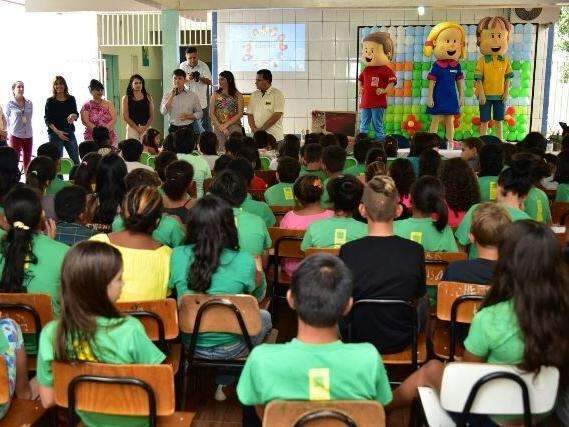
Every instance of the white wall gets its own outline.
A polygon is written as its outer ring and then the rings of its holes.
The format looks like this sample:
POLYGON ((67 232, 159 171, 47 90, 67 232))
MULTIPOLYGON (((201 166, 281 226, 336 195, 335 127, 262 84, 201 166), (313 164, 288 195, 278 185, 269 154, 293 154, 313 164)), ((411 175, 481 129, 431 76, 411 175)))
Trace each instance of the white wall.
MULTIPOLYGON (((447 20, 454 21, 464 24, 474 24, 486 16, 503 15, 506 9, 427 9, 425 16, 419 16, 414 9, 399 10, 371 9, 273 9, 271 10, 221 10, 218 14, 218 29, 229 23, 306 23, 308 28, 306 33, 308 67, 306 72, 289 73, 284 75, 275 74, 274 85, 285 92, 286 106, 284 122, 285 132, 299 133, 304 129, 310 128, 310 113, 313 109, 328 110, 356 110, 357 46, 357 36, 358 26, 417 25, 431 25, 447 20)), ((541 26, 538 32, 539 47, 536 68, 536 85, 543 88, 547 29, 541 26)), ((238 87, 242 92, 254 91, 254 72, 237 72, 236 77, 238 87)), ((534 117, 531 129, 539 130, 541 125, 542 95, 543 91, 536 88, 534 100, 534 117)), ((224 58, 219 56, 219 71, 230 68, 230 64, 224 64, 224 58)), ((218 42, 222 52, 226 34, 218 34, 218 42)))

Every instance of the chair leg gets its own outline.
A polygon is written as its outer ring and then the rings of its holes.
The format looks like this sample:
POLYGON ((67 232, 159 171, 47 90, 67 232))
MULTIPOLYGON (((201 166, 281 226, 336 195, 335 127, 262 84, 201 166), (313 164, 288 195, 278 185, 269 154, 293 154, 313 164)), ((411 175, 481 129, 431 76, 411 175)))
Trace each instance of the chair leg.
POLYGON ((190 369, 190 365, 189 360, 183 359, 183 364, 182 368, 183 374, 182 382, 181 397, 180 407, 182 411, 185 411, 187 407, 188 393, 189 381, 190 369))

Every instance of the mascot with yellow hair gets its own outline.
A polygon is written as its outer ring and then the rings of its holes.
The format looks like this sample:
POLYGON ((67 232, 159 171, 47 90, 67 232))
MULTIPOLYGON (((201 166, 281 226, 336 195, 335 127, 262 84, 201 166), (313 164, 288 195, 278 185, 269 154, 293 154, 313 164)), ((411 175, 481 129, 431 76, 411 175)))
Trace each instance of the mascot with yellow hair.
POLYGON ((429 81, 427 111, 432 117, 430 132, 436 133, 441 120, 445 122, 446 139, 452 143, 454 136, 454 116, 460 114, 460 108, 464 101, 464 75, 458 60, 466 56, 466 35, 462 26, 453 22, 443 22, 438 24, 432 29, 424 46, 424 55, 429 56, 434 55, 436 59, 427 77, 429 81))

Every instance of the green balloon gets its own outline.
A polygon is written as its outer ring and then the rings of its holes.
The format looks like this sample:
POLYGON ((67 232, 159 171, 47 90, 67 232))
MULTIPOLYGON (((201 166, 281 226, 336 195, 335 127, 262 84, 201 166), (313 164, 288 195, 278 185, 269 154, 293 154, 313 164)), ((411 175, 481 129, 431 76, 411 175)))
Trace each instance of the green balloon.
POLYGON ((525 88, 522 88, 520 91, 520 96, 523 97, 529 97, 530 95, 530 91, 529 87, 525 88))
POLYGON ((403 106, 401 105, 396 105, 394 108, 394 112, 397 114, 402 114, 403 110, 403 106))
POLYGON ((421 79, 422 75, 422 71, 418 70, 414 71, 413 70, 412 78, 413 80, 417 80, 421 79))
POLYGON ((421 80, 419 79, 414 79, 412 82, 412 88, 415 89, 420 89, 421 87, 421 80))
POLYGON ((522 61, 521 68, 522 71, 530 71, 531 69, 531 62, 529 61, 522 61))
POLYGON ((422 62, 422 70, 425 71, 430 70, 432 66, 432 63, 430 62, 422 62))
POLYGON ((416 71, 421 71, 422 66, 421 62, 413 62, 413 70, 416 71))
POLYGON ((403 114, 396 114, 395 117, 394 122, 396 125, 399 124, 399 126, 404 119, 404 118, 403 114))
POLYGON ((437 133, 440 138, 444 138, 445 136, 445 131, 443 130, 439 130, 437 133))
POLYGON ((516 116, 516 123, 519 125, 525 125, 527 122, 527 117, 524 115, 520 115, 516 116))
POLYGON ((476 62, 474 61, 467 61, 466 63, 466 67, 467 71, 472 72, 475 70, 476 66, 476 62))
POLYGON ((532 76, 531 71, 532 70, 523 70, 520 75, 521 80, 530 80, 532 76))
POLYGON ((516 87, 514 87, 510 89, 509 92, 510 97, 514 98, 518 98, 520 95, 520 89, 516 87))
POLYGON ((426 80, 422 81, 422 88, 428 88, 429 86, 429 80, 426 80))
POLYGON ((480 133, 478 127, 473 127, 472 133, 471 136, 475 137, 479 137, 480 135, 480 133))
POLYGON ((466 88, 471 89, 473 89, 474 85, 474 81, 472 80, 467 80, 466 83, 466 88))
POLYGON ((411 109, 412 113, 417 115, 418 114, 420 113, 420 106, 418 105, 412 105, 411 109))
POLYGON ((454 135, 456 140, 462 140, 464 136, 463 131, 459 130, 456 130, 454 135))
POLYGON ((468 97, 473 97, 474 95, 474 89, 472 88, 468 88, 468 86, 465 90, 465 96, 468 97))

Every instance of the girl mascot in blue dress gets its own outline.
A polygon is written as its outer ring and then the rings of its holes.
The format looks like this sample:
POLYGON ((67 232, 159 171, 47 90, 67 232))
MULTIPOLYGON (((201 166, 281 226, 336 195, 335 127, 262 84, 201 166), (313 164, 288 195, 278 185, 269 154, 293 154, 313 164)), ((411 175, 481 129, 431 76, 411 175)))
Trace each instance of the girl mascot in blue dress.
POLYGON ((446 138, 451 143, 454 139, 454 116, 460 114, 460 108, 464 101, 464 75, 458 60, 466 57, 466 36, 464 28, 459 24, 452 22, 443 22, 438 24, 432 29, 424 46, 424 55, 429 56, 434 55, 436 59, 427 78, 429 82, 427 106, 427 113, 433 116, 430 127, 430 132, 436 133, 441 120, 445 122, 446 138))

